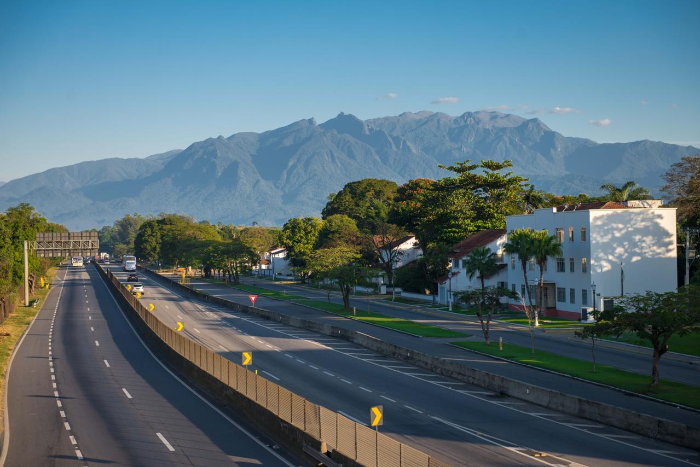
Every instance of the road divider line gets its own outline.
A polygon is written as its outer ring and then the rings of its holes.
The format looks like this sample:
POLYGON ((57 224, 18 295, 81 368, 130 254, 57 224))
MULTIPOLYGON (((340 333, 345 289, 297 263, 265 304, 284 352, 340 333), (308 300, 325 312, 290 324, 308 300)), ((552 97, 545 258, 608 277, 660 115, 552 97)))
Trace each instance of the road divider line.
POLYGON ((65 411, 61 410, 60 412, 60 416, 63 418, 66 418, 65 411))
POLYGON ((57 405, 59 408, 63 406, 62 405, 61 401, 57 399, 57 401, 56 399, 57 405))
POLYGON ((309 364, 308 366, 312 368, 313 369, 318 370, 319 368, 315 366, 309 364))
POLYGON ((69 438, 71 442, 71 444, 76 445, 77 443, 77 442, 74 436, 70 435, 72 436, 69 436, 69 438))
POLYGON ((342 411, 338 410, 337 412, 350 419, 362 425, 367 426, 368 426, 366 423, 361 421, 342 411))
POLYGON ((327 371, 324 371, 322 372, 332 377, 336 376, 335 375, 327 371))
POLYGON ((382 395, 380 395, 380 397, 391 402, 396 402, 396 400, 394 400, 386 396, 382 395))
POLYGON ((279 381, 281 379, 272 374, 264 370, 262 372, 279 381))
POLYGON ((161 433, 156 433, 156 434, 158 437, 165 445, 171 452, 176 450, 173 447, 161 433))
POLYGON ((64 426, 67 431, 70 431, 71 429, 71 428, 68 422, 64 422, 64 426))
POLYGON ((107 360, 103 360, 107 368, 110 368, 110 365, 108 361, 107 360))
POLYGON ((406 405, 404 405, 404 407, 410 410, 414 411, 418 413, 423 414, 423 412, 410 406, 406 405))
POLYGON ((122 390, 128 399, 132 399, 133 398, 128 391, 124 388, 122 388, 122 390))
POLYGON ((363 387, 359 387, 360 389, 370 393, 372 393, 372 391, 368 389, 363 387))
POLYGON ((96 339, 95 344, 98 348, 99 346, 100 345, 98 341, 96 339))
POLYGON ((347 384, 352 384, 352 382, 342 378, 339 379, 347 384))
POLYGON ((83 460, 84 458, 81 451, 78 449, 76 449, 75 452, 76 452, 76 456, 78 459, 79 460, 83 460))

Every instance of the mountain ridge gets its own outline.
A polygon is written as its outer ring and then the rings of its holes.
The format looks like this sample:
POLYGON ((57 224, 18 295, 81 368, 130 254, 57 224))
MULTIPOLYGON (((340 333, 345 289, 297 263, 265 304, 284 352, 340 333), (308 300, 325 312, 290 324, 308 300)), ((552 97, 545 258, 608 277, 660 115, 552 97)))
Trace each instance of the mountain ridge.
POLYGON ((602 183, 622 183, 630 179, 657 192, 661 184, 660 175, 683 156, 700 153, 697 148, 644 140, 627 143, 597 143, 589 139, 563 136, 536 118, 528 119, 516 115, 482 111, 453 116, 439 112, 423 111, 364 120, 343 112, 319 125, 314 118, 299 120, 288 125, 259 133, 243 132, 200 140, 181 150, 174 150, 142 158, 113 158, 90 161, 51 169, 0 185, 0 210, 24 201, 32 203, 42 214, 73 229, 93 228, 108 224, 128 213, 155 214, 162 212, 179 212, 215 222, 258 223, 265 225, 280 225, 292 216, 319 215, 328 194, 338 191, 347 182, 369 177, 390 179, 402 184, 412 178, 436 178, 447 175, 437 164, 452 165, 457 161, 486 159, 513 160, 513 172, 531 179, 536 187, 563 194, 596 193, 602 183))

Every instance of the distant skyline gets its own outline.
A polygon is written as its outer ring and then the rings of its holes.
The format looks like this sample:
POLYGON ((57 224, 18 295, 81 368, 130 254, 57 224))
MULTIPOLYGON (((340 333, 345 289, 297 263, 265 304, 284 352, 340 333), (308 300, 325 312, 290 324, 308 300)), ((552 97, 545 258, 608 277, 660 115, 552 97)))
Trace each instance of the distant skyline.
POLYGON ((344 111, 363 119, 427 110, 459 115, 467 111, 492 110, 540 119, 555 131, 600 142, 625 142, 646 139, 700 147, 700 29, 700 1, 530 2, 308 2, 98 2, 8 1, 0 3, 0 182, 59 166, 109 157, 141 157, 186 146, 202 139, 246 131, 266 131, 312 116, 320 123, 344 111))

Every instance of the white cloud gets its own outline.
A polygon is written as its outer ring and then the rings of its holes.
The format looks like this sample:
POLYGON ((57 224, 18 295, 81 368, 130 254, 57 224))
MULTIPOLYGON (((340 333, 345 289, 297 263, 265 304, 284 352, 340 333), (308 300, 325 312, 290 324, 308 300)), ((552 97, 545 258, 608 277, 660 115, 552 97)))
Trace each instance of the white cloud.
POLYGON ((589 124, 600 127, 609 126, 612 122, 610 119, 606 118, 605 119, 595 120, 589 120, 589 124))
POLYGON ((551 108, 542 108, 530 110, 525 113, 534 115, 541 114, 559 114, 580 113, 581 111, 577 109, 566 107, 555 106, 551 108))
POLYGON ((446 103, 451 104, 457 103, 460 99, 456 97, 441 97, 431 102, 431 104, 442 104, 446 103))
POLYGON ((641 105, 645 105, 644 106, 648 105, 648 102, 646 100, 642 100, 641 103, 641 105))
POLYGON ((388 99, 394 99, 398 98, 398 94, 390 92, 391 93, 387 93, 384 97, 388 99))

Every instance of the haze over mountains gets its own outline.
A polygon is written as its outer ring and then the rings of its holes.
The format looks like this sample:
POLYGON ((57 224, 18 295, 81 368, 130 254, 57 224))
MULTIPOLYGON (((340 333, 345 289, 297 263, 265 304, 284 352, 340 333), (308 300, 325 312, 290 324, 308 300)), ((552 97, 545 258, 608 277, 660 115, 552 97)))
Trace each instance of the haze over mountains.
POLYGON ((547 127, 542 121, 496 112, 468 112, 459 116, 424 111, 362 121, 352 115, 342 114, 320 125, 313 118, 261 133, 244 132, 194 143, 186 149, 169 151, 142 159, 103 159, 57 168, 0 184, 0 210, 26 200, 51 220, 62 223, 74 230, 102 227, 129 213, 152 214, 175 212, 189 214, 201 220, 241 224, 281 225, 293 216, 319 215, 328 194, 338 191, 347 182, 369 177, 391 179, 400 184, 412 178, 437 178, 447 174, 436 166, 471 159, 513 160, 515 173, 529 178, 538 188, 561 194, 596 193, 602 183, 622 183, 630 179, 656 192, 662 184, 661 175, 681 157, 700 153, 697 148, 649 141, 601 144, 587 139, 563 136, 547 127))

